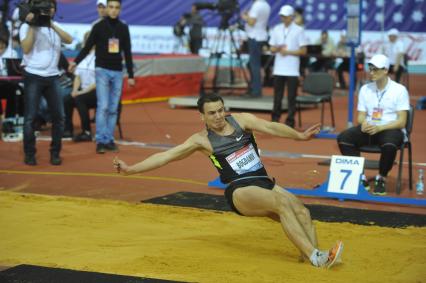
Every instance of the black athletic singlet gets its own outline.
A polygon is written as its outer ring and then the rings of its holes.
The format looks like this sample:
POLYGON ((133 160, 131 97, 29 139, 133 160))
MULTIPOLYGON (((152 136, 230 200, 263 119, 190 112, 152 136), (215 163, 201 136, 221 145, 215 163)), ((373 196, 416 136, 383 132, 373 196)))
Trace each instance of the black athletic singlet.
POLYGON ((250 176, 267 176, 267 173, 260 159, 256 142, 253 133, 245 132, 231 115, 224 117, 228 123, 230 123, 235 130, 231 135, 225 136, 221 136, 208 129, 208 138, 213 148, 213 153, 210 158, 220 175, 221 182, 227 184, 232 181, 250 176))

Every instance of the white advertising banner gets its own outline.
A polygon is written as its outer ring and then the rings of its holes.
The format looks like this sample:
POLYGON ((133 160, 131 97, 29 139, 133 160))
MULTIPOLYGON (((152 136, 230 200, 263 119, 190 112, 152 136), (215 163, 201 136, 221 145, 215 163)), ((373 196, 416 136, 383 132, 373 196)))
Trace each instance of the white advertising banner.
MULTIPOLYGON (((188 53, 187 42, 186 37, 180 38, 174 36, 171 26, 130 26, 131 39, 132 43, 132 51, 135 53, 153 53, 157 54, 176 53, 188 53)), ((410 64, 426 64, 426 33, 409 33, 401 32, 400 37, 403 42, 410 59, 410 64)), ((387 40, 386 34, 381 32, 363 32, 360 49, 366 53, 367 58, 371 57, 373 54, 381 52, 383 45, 387 40)), ((82 41, 84 33, 90 29, 90 25, 80 24, 70 24, 62 23, 66 28, 74 37, 74 41, 70 48, 73 49, 76 45, 82 41)), ((209 54, 205 51, 214 47, 218 40, 217 38, 220 33, 217 28, 207 28, 205 31, 205 39, 203 43, 204 50, 203 54, 209 54)), ((220 40, 221 44, 219 51, 229 52, 232 41, 228 31, 220 40)), ((320 30, 306 30, 306 34, 309 39, 310 43, 314 43, 320 36, 320 30)), ((238 46, 240 41, 245 37, 244 32, 240 31, 233 32, 236 45, 238 46)), ((337 43, 341 31, 329 31, 330 36, 337 43)))

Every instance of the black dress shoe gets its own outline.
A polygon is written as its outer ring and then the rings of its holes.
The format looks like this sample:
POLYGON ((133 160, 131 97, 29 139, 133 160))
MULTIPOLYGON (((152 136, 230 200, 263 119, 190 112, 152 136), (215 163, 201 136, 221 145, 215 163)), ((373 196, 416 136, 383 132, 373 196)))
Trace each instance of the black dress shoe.
POLYGON ((26 165, 33 166, 37 165, 36 159, 34 155, 25 155, 24 162, 26 165))
POLYGON ((62 160, 58 153, 52 153, 50 159, 50 163, 53 165, 57 166, 62 164, 62 160))
POLYGON ((72 138, 73 136, 73 132, 69 130, 65 130, 63 133, 62 138, 72 138))
POLYGON ((108 151, 113 152, 117 152, 119 151, 118 146, 113 142, 109 142, 111 143, 105 144, 105 149, 108 151))
POLYGON ((92 137, 91 137, 90 133, 86 132, 83 132, 73 138, 73 141, 76 142, 87 142, 92 141, 92 137))
POLYGON ((99 154, 104 154, 106 151, 105 144, 101 143, 98 143, 96 147, 96 153, 99 154))

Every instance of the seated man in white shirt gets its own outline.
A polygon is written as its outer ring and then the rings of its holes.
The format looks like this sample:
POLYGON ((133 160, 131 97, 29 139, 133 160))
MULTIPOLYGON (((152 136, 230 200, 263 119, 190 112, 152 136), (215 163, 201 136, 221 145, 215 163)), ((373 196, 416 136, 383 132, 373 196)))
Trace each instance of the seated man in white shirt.
MULTIPOLYGON (((360 156, 359 147, 366 145, 379 145, 381 149, 381 155, 379 165, 379 173, 376 177, 373 194, 386 195, 386 188, 385 184, 386 178, 393 165, 397 151, 404 139, 404 130, 407 118, 407 110, 409 110, 409 96, 406 88, 402 85, 393 81, 388 77, 389 63, 389 59, 385 55, 379 54, 373 56, 368 63, 370 75, 373 82, 366 84, 360 89, 358 103, 358 126, 353 127, 341 132, 337 139, 340 150, 343 155, 352 156, 360 156)), ((369 186, 366 178, 363 174, 362 182, 368 191, 369 186)))
MULTIPOLYGON (((72 139, 76 142, 92 141, 90 122, 89 109, 97 107, 95 68, 95 54, 94 47, 84 60, 79 63, 76 69, 71 96, 74 101, 73 102, 78 111, 80 118, 82 132, 72 139)), ((85 41, 90 33, 89 32, 85 34, 85 41)), ((66 103, 72 103, 71 101, 66 103)))
POLYGON ((319 58, 315 58, 316 62, 312 63, 312 71, 315 72, 323 71, 327 71, 334 68, 334 60, 333 56, 335 51, 335 45, 333 40, 329 35, 327 30, 323 30, 322 29, 320 38, 314 43, 322 46, 322 50, 321 55, 323 56, 319 58))

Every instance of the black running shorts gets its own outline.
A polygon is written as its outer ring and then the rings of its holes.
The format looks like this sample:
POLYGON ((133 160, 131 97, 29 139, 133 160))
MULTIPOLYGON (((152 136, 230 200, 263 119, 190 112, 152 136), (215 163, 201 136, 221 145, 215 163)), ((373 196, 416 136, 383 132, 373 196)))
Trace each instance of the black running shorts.
POLYGON ((231 182, 225 190, 224 194, 227 201, 229 205, 233 211, 240 215, 242 215, 236 208, 234 204, 233 203, 233 196, 232 196, 234 191, 239 188, 249 186, 255 186, 269 190, 273 189, 275 185, 275 179, 270 179, 269 177, 265 176, 266 177, 261 176, 259 177, 249 177, 238 180, 231 182))

